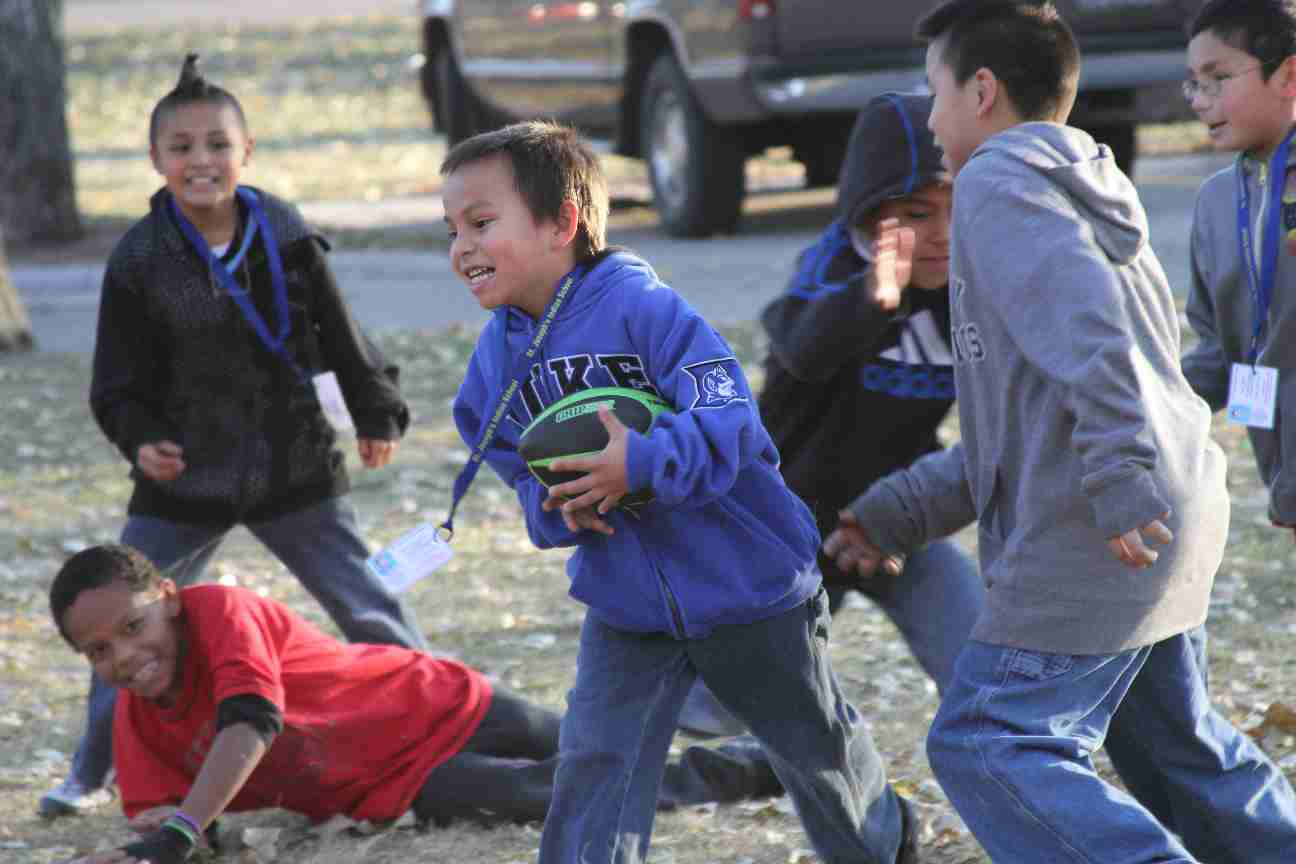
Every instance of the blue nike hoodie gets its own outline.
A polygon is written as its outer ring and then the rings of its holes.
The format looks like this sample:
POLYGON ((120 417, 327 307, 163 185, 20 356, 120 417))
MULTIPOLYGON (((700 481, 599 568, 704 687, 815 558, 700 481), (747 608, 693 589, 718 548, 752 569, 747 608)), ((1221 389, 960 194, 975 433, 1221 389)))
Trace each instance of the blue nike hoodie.
MULTIPOLYGON (((520 498, 532 542, 539 548, 578 546, 569 560, 570 594, 611 627, 635 632, 667 632, 678 638, 701 638, 718 627, 758 621, 791 609, 816 592, 821 581, 815 562, 820 537, 808 508, 787 488, 778 470, 778 453, 763 424, 742 369, 722 337, 642 260, 624 250, 598 255, 588 273, 573 286, 484 458, 520 498), (548 491, 530 474, 516 448, 523 428, 546 406, 583 388, 628 387, 656 393, 674 408, 661 416, 647 435, 630 432, 626 466, 631 490, 651 488, 656 498, 633 513, 619 508, 606 516, 616 533, 569 532, 559 512, 542 510, 548 491)), ((530 347, 538 322, 516 307, 498 307, 481 334, 453 408, 460 436, 474 448, 511 377, 514 359, 530 347)))

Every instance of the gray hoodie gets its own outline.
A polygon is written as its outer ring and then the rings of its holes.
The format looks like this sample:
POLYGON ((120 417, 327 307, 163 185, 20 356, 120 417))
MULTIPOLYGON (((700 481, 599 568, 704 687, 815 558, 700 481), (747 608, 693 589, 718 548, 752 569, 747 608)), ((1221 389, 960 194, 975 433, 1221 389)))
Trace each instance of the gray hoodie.
POLYGON ((1178 319, 1165 275, 1148 242, 1147 219, 1132 183, 1117 168, 1109 150, 1079 130, 1051 123, 1026 123, 992 136, 977 149, 955 180, 950 291, 962 445, 927 457, 876 484, 852 506, 874 538, 887 552, 904 552, 977 520, 980 562, 988 590, 988 604, 971 637, 994 644, 1069 654, 1113 653, 1161 640, 1204 623, 1213 576, 1222 558, 1229 514, 1224 455, 1209 437, 1210 411, 1180 373, 1178 319), (1167 514, 1175 538, 1150 569, 1132 569, 1113 557, 1106 540, 1167 514))
MULTIPOLYGON (((1267 197, 1265 166, 1248 157, 1205 180, 1198 194, 1191 238, 1192 280, 1186 313, 1201 342, 1183 358, 1183 371, 1194 388, 1215 411, 1225 408, 1232 362, 1248 362, 1255 311, 1238 239, 1236 172, 1241 169, 1247 178, 1252 214, 1260 228, 1265 220, 1261 208, 1267 197)), ((1269 518, 1285 524, 1296 524, 1296 469, 1289 454, 1284 470, 1282 453, 1296 454, 1296 351, 1296 260, 1280 239, 1277 273, 1262 348, 1257 363, 1279 369, 1278 415, 1273 430, 1248 428, 1260 475, 1270 491, 1269 518)), ((1296 205, 1285 200, 1292 195, 1293 173, 1289 168, 1282 217, 1288 229, 1296 215, 1296 205)), ((1256 234, 1256 248, 1260 246, 1260 234, 1256 234)))

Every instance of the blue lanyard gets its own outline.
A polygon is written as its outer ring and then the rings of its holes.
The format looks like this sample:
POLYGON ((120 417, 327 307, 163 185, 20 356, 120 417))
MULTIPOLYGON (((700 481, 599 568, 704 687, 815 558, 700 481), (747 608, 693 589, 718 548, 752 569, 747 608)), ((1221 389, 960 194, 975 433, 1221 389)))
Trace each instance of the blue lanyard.
POLYGON ((268 350, 281 356, 299 378, 304 380, 305 376, 286 348, 287 339, 291 332, 291 315, 288 304, 283 264, 273 232, 258 195, 248 187, 240 186, 235 192, 248 208, 250 216, 240 248, 231 262, 225 263, 212 250, 204 237, 184 215, 171 196, 168 201, 173 216, 189 243, 209 267, 268 350), (276 315, 278 319, 277 334, 272 336, 266 323, 251 300, 250 290, 244 290, 239 284, 234 274, 235 269, 246 253, 259 226, 269 265, 276 315))
POLYGON ((496 437, 511 402, 529 375, 533 360, 538 354, 564 301, 583 276, 583 268, 577 267, 565 276, 541 318, 529 347, 514 358, 511 380, 503 390, 493 412, 467 462, 455 480, 451 507, 445 522, 439 527, 445 531, 445 540, 453 539, 453 518, 459 504, 473 481, 490 446, 496 437))
POLYGON ((1291 144, 1296 127, 1292 128, 1271 158, 1268 171, 1269 187, 1268 192, 1269 200, 1258 272, 1254 251, 1249 195, 1240 155, 1236 173, 1238 188, 1238 228, 1242 254, 1250 285, 1255 314, 1255 318, 1249 356, 1250 365, 1254 365, 1258 358, 1261 338, 1266 326, 1277 269, 1279 233, 1282 226, 1282 196, 1291 144))

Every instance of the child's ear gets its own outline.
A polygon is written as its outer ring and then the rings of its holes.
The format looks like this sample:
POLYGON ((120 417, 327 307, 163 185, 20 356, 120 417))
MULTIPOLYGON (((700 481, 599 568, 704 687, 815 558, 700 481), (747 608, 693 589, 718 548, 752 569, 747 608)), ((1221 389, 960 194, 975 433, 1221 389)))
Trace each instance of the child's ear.
POLYGON ((245 151, 242 161, 242 165, 246 167, 253 153, 255 145, 255 138, 250 135, 246 137, 245 151))
POLYGON ((1296 54, 1285 58, 1273 74, 1277 77, 1281 92, 1284 98, 1296 100, 1296 54))
POLYGON ((159 587, 167 618, 177 618, 181 611, 181 605, 179 595, 179 590, 174 581, 168 578, 163 578, 159 587))
POLYGON ((573 242, 579 227, 579 212, 575 202, 570 199, 565 199, 560 206, 557 217, 554 222, 553 240, 555 249, 567 247, 573 242))
POLYGON ((160 175, 164 175, 163 169, 160 163, 160 155, 156 143, 151 143, 149 149, 149 154, 151 162, 156 172, 160 175))
POLYGON ((982 67, 975 72, 972 82, 977 100, 977 113, 979 117, 988 116, 994 108, 999 98, 1000 92, 999 83, 993 71, 986 67, 982 67))

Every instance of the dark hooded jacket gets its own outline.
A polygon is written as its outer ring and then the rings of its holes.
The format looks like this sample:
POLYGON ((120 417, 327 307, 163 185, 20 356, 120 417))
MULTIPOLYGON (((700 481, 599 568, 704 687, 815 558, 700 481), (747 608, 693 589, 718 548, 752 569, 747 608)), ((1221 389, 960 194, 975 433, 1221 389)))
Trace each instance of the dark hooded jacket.
MULTIPOLYGON (((931 99, 918 94, 888 94, 874 99, 861 111, 852 132, 839 183, 836 219, 814 244, 802 252, 787 291, 763 310, 761 320, 770 340, 765 383, 759 401, 762 416, 780 452, 782 473, 791 488, 810 506, 825 537, 836 525, 838 512, 878 478, 939 447, 936 431, 953 403, 953 380, 949 344, 949 292, 906 290, 901 308, 891 313, 878 308, 868 296, 869 263, 852 246, 848 228, 888 199, 906 195, 946 174, 940 163, 940 152, 926 126, 931 99)), ((821 554, 820 561, 826 580, 843 581, 835 566, 821 554)))
MULTIPOLYGON (((165 188, 152 197, 150 214, 130 228, 109 258, 102 290, 90 398, 92 412, 104 432, 131 464, 135 486, 128 512, 180 522, 218 524, 261 521, 308 507, 347 491, 349 485, 342 453, 335 448, 335 434, 320 408, 308 376, 328 369, 336 373, 360 437, 391 440, 401 437, 410 418, 397 386, 397 368, 389 365, 353 319, 326 260, 327 243, 307 226, 295 208, 274 196, 259 192, 282 258, 292 328, 286 346, 303 376, 265 345, 171 217, 165 188), (181 445, 186 469, 171 483, 157 484, 134 467, 140 445, 166 439, 181 445)), ((273 334, 278 327, 265 243, 259 232, 235 274, 273 334)), ((240 201, 240 229, 229 249, 238 248, 248 217, 240 201)))

